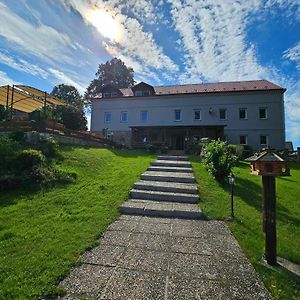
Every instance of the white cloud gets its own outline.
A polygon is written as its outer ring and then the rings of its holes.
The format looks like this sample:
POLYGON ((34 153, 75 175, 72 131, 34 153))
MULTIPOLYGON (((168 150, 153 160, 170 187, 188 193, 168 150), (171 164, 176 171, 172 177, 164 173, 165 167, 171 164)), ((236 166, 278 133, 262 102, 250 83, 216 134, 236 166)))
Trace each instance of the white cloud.
POLYGON ((283 54, 283 58, 287 59, 293 62, 295 62, 296 66, 297 69, 300 70, 300 42, 298 42, 295 46, 286 50, 283 54))
POLYGON ((246 1, 238 2, 231 0, 226 1, 218 0, 212 0, 200 1, 192 0, 174 1, 168 0, 172 7, 171 12, 175 29, 181 37, 182 50, 184 54, 185 73, 181 78, 183 81, 198 82, 202 80, 213 81, 247 80, 255 78, 260 78, 267 77, 268 71, 257 62, 255 46, 246 44, 246 30, 248 23, 248 15, 259 8, 259 1, 246 1))
POLYGON ((17 58, 12 57, 0 51, 0 63, 4 64, 19 71, 28 73, 35 76, 38 76, 44 79, 47 79, 48 75, 48 73, 44 70, 38 66, 34 64, 28 62, 23 59, 17 58))
POLYGON ((111 1, 94 1, 88 2, 80 0, 69 0, 68 3, 74 7, 82 16, 88 24, 92 25, 89 20, 88 16, 90 9, 100 9, 109 12, 114 19, 118 22, 121 33, 115 42, 107 39, 104 44, 107 49, 114 49, 115 55, 119 57, 122 56, 127 57, 154 70, 163 70, 171 72, 175 72, 178 71, 178 67, 163 51, 162 47, 158 46, 151 32, 145 32, 143 25, 136 19, 128 16, 122 13, 125 8, 133 14, 138 14, 144 9, 146 9, 146 19, 154 21, 151 13, 152 9, 149 1, 124 1, 118 2, 113 0, 111 1))
POLYGON ((66 84, 74 86, 82 95, 85 92, 86 88, 86 86, 79 84, 67 75, 62 72, 59 70, 52 68, 47 69, 60 81, 59 84, 63 83, 66 84))
POLYGON ((16 82, 11 78, 4 72, 0 70, 0 86, 7 85, 18 84, 18 82, 16 82))
POLYGON ((72 54, 74 49, 77 49, 76 44, 75 46, 67 35, 57 31, 53 28, 49 26, 41 24, 36 26, 28 22, 13 12, 6 6, 2 3, 0 3, 0 18, 1 22, 0 31, 0 36, 2 36, 16 47, 44 60, 53 65, 53 61, 61 63, 62 62, 76 65, 79 63, 74 58, 72 54))

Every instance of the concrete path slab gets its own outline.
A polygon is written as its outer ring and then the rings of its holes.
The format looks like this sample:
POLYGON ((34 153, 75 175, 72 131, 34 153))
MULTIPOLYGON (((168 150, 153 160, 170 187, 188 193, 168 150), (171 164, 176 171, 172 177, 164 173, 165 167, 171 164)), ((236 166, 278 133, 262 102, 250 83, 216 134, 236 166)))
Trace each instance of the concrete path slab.
POLYGON ((100 245, 82 255, 82 265, 74 268, 69 275, 59 285, 66 289, 67 295, 62 299, 120 299, 143 300, 203 299, 207 300, 224 299, 270 300, 272 298, 246 257, 241 250, 237 242, 230 232, 226 224, 220 221, 186 220, 123 215, 113 224, 99 241, 100 245))
POLYGON ((183 167, 165 166, 151 166, 146 170, 151 171, 155 171, 172 172, 190 173, 192 173, 193 172, 191 167, 183 167))

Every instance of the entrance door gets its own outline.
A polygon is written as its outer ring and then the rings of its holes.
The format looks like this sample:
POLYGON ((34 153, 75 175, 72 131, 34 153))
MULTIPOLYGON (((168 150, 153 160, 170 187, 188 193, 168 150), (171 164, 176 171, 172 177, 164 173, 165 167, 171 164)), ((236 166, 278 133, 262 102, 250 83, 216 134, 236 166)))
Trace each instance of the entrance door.
POLYGON ((173 136, 172 137, 172 145, 175 150, 184 150, 184 136, 182 135, 175 135, 173 136))

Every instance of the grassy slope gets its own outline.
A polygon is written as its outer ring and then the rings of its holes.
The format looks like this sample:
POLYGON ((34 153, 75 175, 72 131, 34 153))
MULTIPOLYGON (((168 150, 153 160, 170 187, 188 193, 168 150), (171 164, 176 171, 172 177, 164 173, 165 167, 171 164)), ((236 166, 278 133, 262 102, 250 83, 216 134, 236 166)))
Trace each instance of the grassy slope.
MULTIPOLYGON (((297 278, 279 268, 272 270, 265 267, 260 263, 264 250, 264 235, 262 231, 262 211, 261 176, 249 176, 249 164, 242 162, 234 171, 237 178, 237 182, 235 188, 235 222, 228 223, 234 235, 237 239, 243 250, 263 279, 266 285, 273 295, 275 299, 300 299, 300 284, 297 278)), ((291 173, 293 177, 287 177, 277 178, 276 182, 277 194, 277 238, 278 242, 277 247, 278 255, 300 264, 300 207, 299 203, 300 187, 299 181, 300 177, 300 168, 299 164, 293 164, 291 173)), ((212 177, 208 174, 198 158, 192 157, 193 166, 200 190, 201 206, 203 211, 208 217, 218 219, 228 219, 230 212, 230 194, 228 185, 221 185, 214 181, 212 177)))
POLYGON ((118 207, 127 197, 130 189, 139 176, 147 167, 153 158, 144 152, 138 151, 118 150, 112 151, 104 149, 72 147, 65 147, 63 153, 65 159, 61 164, 62 168, 77 172, 78 178, 76 183, 61 187, 56 187, 47 191, 34 192, 20 191, 0 195, 0 299, 32 299, 56 292, 57 283, 68 271, 73 264, 77 262, 79 254, 89 247, 95 245, 97 239, 109 224, 118 217, 118 207))

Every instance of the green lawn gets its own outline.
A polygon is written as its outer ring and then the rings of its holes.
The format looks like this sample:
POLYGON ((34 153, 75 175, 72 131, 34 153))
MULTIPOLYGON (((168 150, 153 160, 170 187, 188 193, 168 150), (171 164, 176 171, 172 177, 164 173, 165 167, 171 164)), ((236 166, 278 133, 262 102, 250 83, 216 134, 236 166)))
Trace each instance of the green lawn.
MULTIPOLYGON (((261 176, 251 176, 249 173, 249 163, 242 162, 233 170, 236 177, 235 195, 234 200, 236 217, 234 222, 228 222, 230 228, 245 253, 263 279, 267 287, 271 292, 275 299, 300 299, 300 282, 298 278, 278 267, 271 269, 267 268, 261 264, 261 259, 264 252, 264 235, 262 231, 262 197, 261 176)), ((300 164, 292 163, 291 177, 276 178, 277 200, 277 255, 290 260, 296 263, 300 264, 300 209, 299 201, 300 189, 300 164)), ((208 218, 227 220, 230 214, 230 187, 226 184, 222 185, 217 183, 207 172, 197 157, 191 157, 195 174, 200 192, 201 208, 208 218)))
POLYGON ((65 158, 61 163, 61 168, 74 171, 79 175, 76 183, 38 192, 18 191, 7 193, 0 195, 0 299, 35 299, 46 295, 58 293, 57 284, 78 260, 79 255, 86 249, 95 245, 97 239, 107 227, 111 223, 118 217, 118 206, 126 199, 133 184, 154 158, 147 153, 142 151, 114 150, 78 147, 64 147, 62 153, 65 158))

